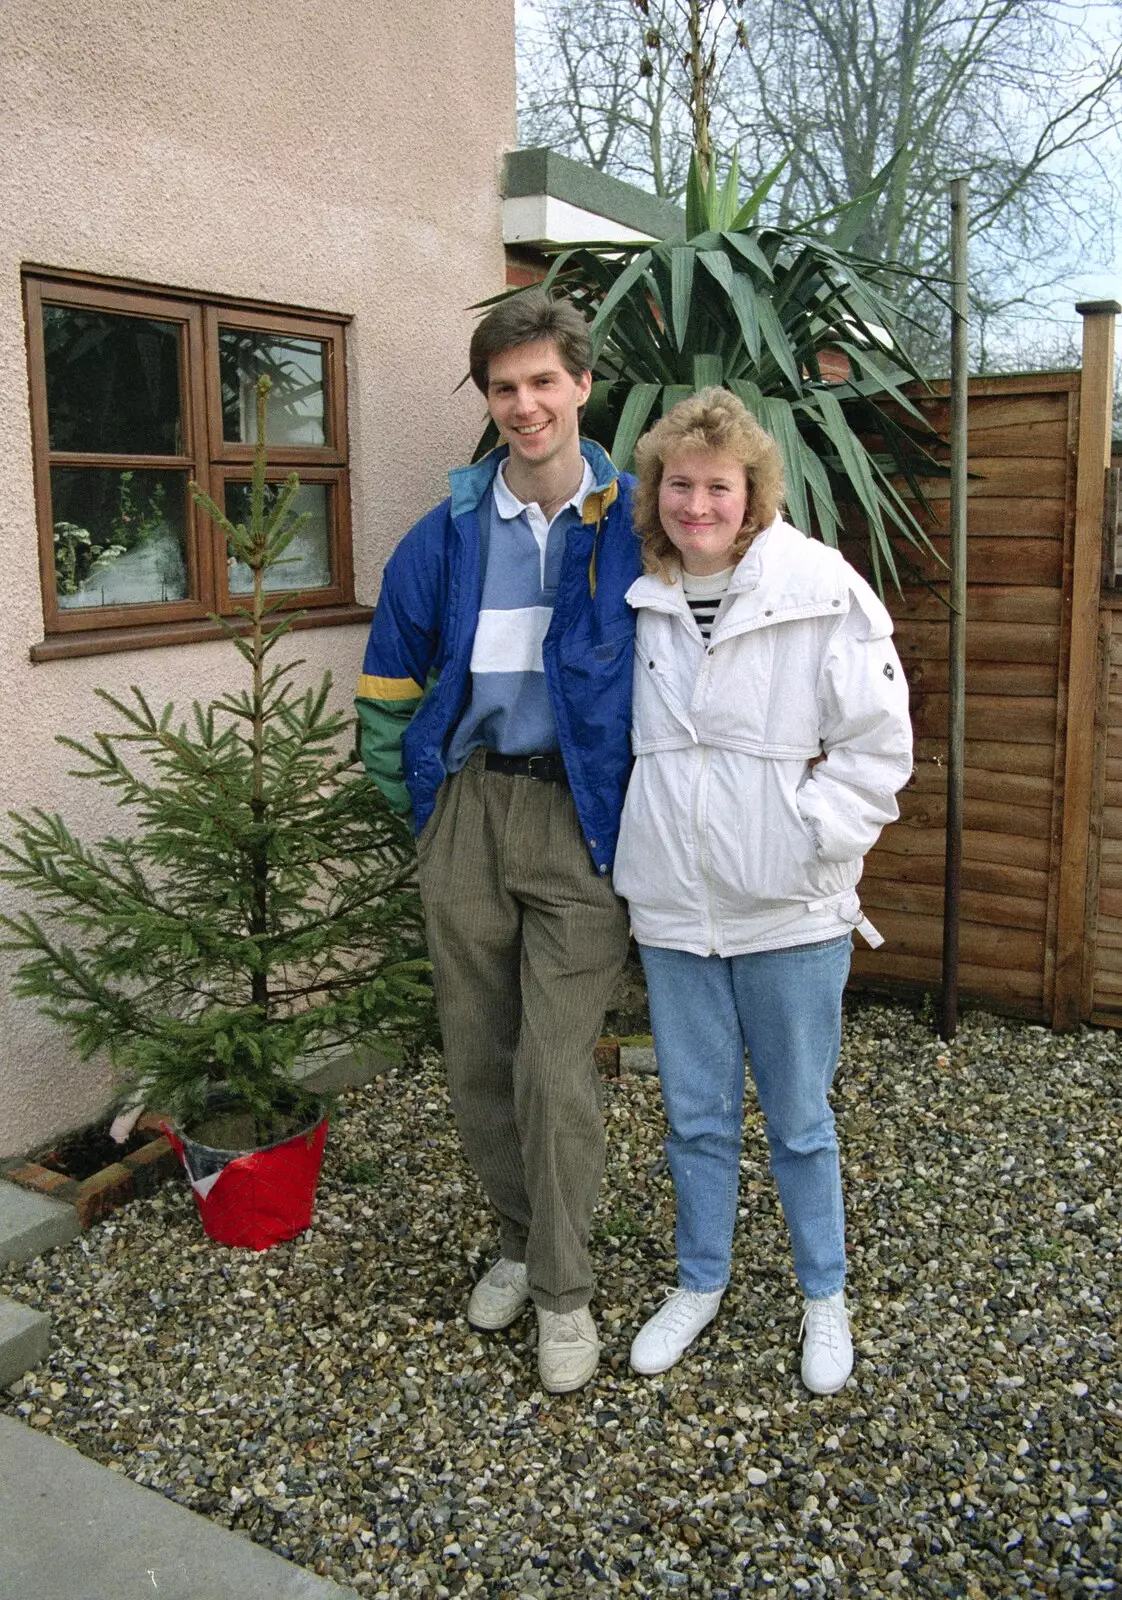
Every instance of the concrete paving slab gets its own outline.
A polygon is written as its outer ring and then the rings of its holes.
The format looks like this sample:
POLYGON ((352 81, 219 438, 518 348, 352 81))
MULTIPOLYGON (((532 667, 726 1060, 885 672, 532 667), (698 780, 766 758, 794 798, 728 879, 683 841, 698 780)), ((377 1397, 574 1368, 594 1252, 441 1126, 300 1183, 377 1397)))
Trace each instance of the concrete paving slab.
POLYGON ((368 1047, 362 1045, 343 1049, 325 1061, 320 1061, 306 1073, 296 1073, 309 1088, 321 1093, 338 1093, 348 1088, 365 1086, 391 1069, 392 1064, 378 1052, 368 1047))
POLYGON ((73 1239, 81 1230, 77 1214, 73 1206, 23 1188, 7 1181, 0 1181, 0 1264, 29 1260, 73 1239))
POLYGON ((39 1312, 6 1297, 0 1296, 0 1390, 8 1388, 28 1371, 38 1366, 47 1357, 50 1341, 50 1320, 47 1314, 39 1312))
POLYGON ((621 1046, 620 1055, 620 1072, 657 1075, 658 1067, 656 1056, 653 1047, 635 1046, 621 1046))
POLYGON ((75 1450, 8 1417, 0 1416, 0 1596, 7 1600, 256 1600, 359 1600, 354 1591, 317 1576, 100 1465, 87 1460, 75 1450))

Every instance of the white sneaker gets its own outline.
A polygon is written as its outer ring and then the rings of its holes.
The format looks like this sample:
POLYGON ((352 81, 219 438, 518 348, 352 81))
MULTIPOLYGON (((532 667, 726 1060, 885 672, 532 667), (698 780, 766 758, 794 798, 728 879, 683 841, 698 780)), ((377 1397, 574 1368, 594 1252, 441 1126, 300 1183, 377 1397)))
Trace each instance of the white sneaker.
POLYGON ((799 1337, 803 1342, 801 1368, 802 1382, 815 1394, 834 1394, 844 1386, 853 1368, 853 1349, 843 1291, 829 1297, 806 1300, 799 1337))
POLYGON ((552 1312, 538 1305, 538 1367, 543 1386, 552 1393, 565 1393, 581 1388, 595 1372, 599 1357, 599 1341, 595 1325, 587 1305, 565 1313, 552 1312))
POLYGON ((670 1292, 665 1302, 645 1324, 633 1341, 630 1352, 630 1363, 633 1369, 643 1375, 653 1375, 666 1371, 674 1365, 693 1341, 715 1317, 724 1291, 704 1293, 679 1288, 670 1292))
POLYGON ((476 1284, 468 1301, 467 1320, 471 1326, 482 1331, 496 1331, 506 1327, 516 1319, 529 1299, 528 1275, 525 1263, 500 1258, 476 1284))

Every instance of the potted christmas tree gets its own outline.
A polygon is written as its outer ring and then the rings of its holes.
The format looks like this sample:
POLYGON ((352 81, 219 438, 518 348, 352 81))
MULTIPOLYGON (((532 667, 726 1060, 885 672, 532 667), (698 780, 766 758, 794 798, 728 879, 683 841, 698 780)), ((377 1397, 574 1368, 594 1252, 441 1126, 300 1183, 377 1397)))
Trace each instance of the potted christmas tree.
POLYGON ((269 379, 261 379, 249 520, 235 525, 194 485, 195 498, 228 539, 231 554, 253 573, 252 596, 233 622, 218 618, 243 661, 246 680, 179 720, 172 705, 155 712, 137 686, 128 700, 97 690, 119 719, 118 731, 98 733, 90 743, 60 738, 81 760, 74 774, 115 789, 135 828, 85 846, 57 813, 12 814, 16 842, 0 845, 7 862, 0 874, 31 894, 44 909, 4 918, 4 948, 22 953, 14 988, 69 1030, 83 1059, 105 1048, 119 1074, 123 1093, 168 1115, 208 1232, 225 1242, 261 1248, 307 1227, 326 1130, 325 1106, 301 1079, 318 1058, 350 1044, 392 1050, 426 1021, 430 1001, 411 835, 339 743, 349 736, 349 716, 328 706, 332 679, 299 691, 293 682, 301 661, 282 661, 277 649, 298 616, 264 586, 304 521, 293 514, 296 474, 279 488, 266 482, 265 408, 269 379))

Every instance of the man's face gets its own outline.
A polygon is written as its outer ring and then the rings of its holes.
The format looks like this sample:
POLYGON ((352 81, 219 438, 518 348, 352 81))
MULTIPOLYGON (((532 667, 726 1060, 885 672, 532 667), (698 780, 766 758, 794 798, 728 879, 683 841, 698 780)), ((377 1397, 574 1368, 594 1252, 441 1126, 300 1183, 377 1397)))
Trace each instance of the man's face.
POLYGON ((510 446, 512 458, 533 469, 570 452, 579 453, 579 408, 587 401, 591 386, 591 374, 586 370, 578 381, 566 369, 552 340, 519 346, 490 360, 487 395, 488 408, 504 442, 510 446))

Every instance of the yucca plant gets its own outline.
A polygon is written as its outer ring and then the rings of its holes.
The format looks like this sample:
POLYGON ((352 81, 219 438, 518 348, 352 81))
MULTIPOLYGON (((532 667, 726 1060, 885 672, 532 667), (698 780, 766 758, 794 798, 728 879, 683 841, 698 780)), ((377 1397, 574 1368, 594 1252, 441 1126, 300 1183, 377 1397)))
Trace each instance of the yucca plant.
POLYGON ((894 534, 925 551, 931 549, 925 530, 900 490, 901 479, 918 505, 926 507, 918 477, 942 471, 926 448, 936 437, 901 385, 920 375, 893 331, 898 316, 885 285, 892 272, 852 249, 892 169, 887 166, 869 192, 798 229, 758 225, 759 211, 786 162, 771 170, 744 204, 739 201, 740 172, 734 155, 723 184, 703 181, 696 157, 690 162, 685 237, 654 244, 587 243, 564 248, 554 258, 543 284, 566 294, 591 319, 594 383, 582 426, 623 468, 630 465, 636 440, 655 418, 690 393, 714 383, 734 391, 777 441, 785 459, 788 507, 795 523, 834 545, 842 523, 841 504, 856 504, 867 526, 870 568, 880 588, 886 574, 898 583, 894 534), (828 350, 848 357, 851 375, 845 382, 825 382, 820 359, 828 350))

